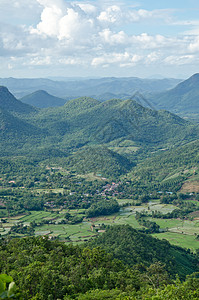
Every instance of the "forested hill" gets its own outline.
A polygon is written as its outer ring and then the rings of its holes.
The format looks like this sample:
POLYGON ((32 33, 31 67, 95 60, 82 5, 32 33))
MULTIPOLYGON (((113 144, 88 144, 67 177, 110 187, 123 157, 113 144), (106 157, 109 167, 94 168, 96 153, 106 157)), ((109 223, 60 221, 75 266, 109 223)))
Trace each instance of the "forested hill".
POLYGON ((17 299, 39 299, 43 300, 56 299, 80 299, 100 300, 107 299, 174 299, 166 295, 171 295, 169 291, 175 291, 176 299, 182 299, 181 296, 185 299, 198 299, 199 291, 199 285, 197 276, 192 276, 191 280, 188 278, 183 284, 178 280, 173 282, 176 272, 183 276, 197 270, 197 257, 180 248, 171 246, 168 242, 157 240, 149 236, 140 233, 128 226, 112 227, 90 246, 83 244, 80 246, 75 246, 71 244, 66 245, 57 241, 53 242, 44 237, 30 237, 22 239, 0 239, 0 269, 2 273, 11 275, 17 286, 17 290, 14 290, 17 299), (102 250, 99 245, 106 249, 106 251, 102 250), (122 261, 115 258, 119 257, 122 261), (157 296, 162 294, 162 297, 157 296))
POLYGON ((33 121, 39 126, 49 130, 49 134, 56 129, 56 136, 62 135, 60 142, 65 145, 72 146, 84 145, 90 143, 100 144, 107 143, 117 139, 122 138, 134 141, 138 143, 149 144, 153 145, 160 144, 174 143, 179 141, 193 139, 198 136, 198 128, 185 121, 177 116, 165 111, 156 111, 149 109, 143 107, 133 100, 123 100, 117 99, 111 100, 101 103, 96 100, 88 98, 81 98, 69 101, 62 107, 49 110, 43 111, 36 115, 33 121))
POLYGON ((179 247, 171 246, 166 240, 162 240, 156 239, 148 235, 139 232, 128 225, 123 225, 119 226, 110 226, 103 235, 102 235, 88 243, 93 247, 99 246, 106 250, 109 253, 113 254, 114 257, 121 260, 126 264, 133 266, 133 265, 138 264, 149 265, 158 261, 164 264, 167 271, 171 274, 177 274, 182 277, 192 273, 198 270, 197 267, 195 258, 188 252, 186 250, 179 247))
POLYGON ((28 138, 31 136, 33 138, 36 136, 41 136, 41 130, 33 125, 27 122, 16 117, 10 113, 6 110, 2 110, 0 107, 0 137, 6 141, 6 139, 12 138, 13 140, 12 139, 13 144, 15 144, 19 141, 20 137, 21 139, 25 137, 28 138))
POLYGON ((82 174, 86 174, 92 172, 105 176, 109 178, 118 176, 125 173, 131 169, 135 165, 124 157, 115 152, 111 151, 111 150, 104 146, 93 146, 91 147, 85 147, 72 154, 68 158, 65 162, 65 166, 78 173, 82 174))

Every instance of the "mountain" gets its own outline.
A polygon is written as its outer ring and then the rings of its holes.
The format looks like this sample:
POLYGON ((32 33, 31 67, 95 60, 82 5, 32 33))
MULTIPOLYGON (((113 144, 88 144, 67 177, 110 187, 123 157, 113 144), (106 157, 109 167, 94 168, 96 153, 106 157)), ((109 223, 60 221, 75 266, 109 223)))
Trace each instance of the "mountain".
POLYGON ((134 229, 129 225, 120 225, 116 226, 111 226, 106 230, 107 231, 88 244, 94 247, 101 247, 118 259, 129 265, 133 266, 136 264, 140 264, 149 265, 158 261, 164 264, 167 271, 173 275, 177 274, 177 272, 179 276, 184 276, 193 272, 197 270, 198 266, 195 266, 195 262, 194 257, 190 254, 184 249, 179 247, 171 246, 168 241, 164 240, 160 240, 156 239, 149 235, 144 234, 134 229))
POLYGON ((93 172, 102 176, 108 176, 109 178, 113 176, 118 176, 130 170, 133 165, 129 160, 103 146, 93 146, 91 147, 85 147, 75 152, 69 157, 65 163, 65 166, 69 167, 79 173, 83 174, 93 172))
POLYGON ((183 116, 187 116, 192 115, 193 118, 195 114, 199 116, 199 73, 197 73, 192 76, 186 80, 180 83, 174 88, 170 90, 153 96, 153 100, 156 104, 159 109, 166 109, 183 116))
POLYGON ((0 86, 0 108, 4 110, 11 112, 15 113, 13 112, 24 114, 31 113, 36 111, 37 110, 29 105, 23 103, 15 98, 9 91, 6 87, 2 86, 0 86))
POLYGON ((111 77, 104 77, 106 78, 84 79, 77 79, 65 81, 55 81, 48 79, 41 78, 33 79, 0 78, 0 85, 7 86, 12 93, 18 98, 23 97, 38 90, 44 90, 49 93, 58 97, 64 98, 68 97, 91 96, 95 95, 97 96, 105 93, 122 94, 127 94, 131 95, 137 91, 144 92, 158 92, 166 90, 175 86, 182 80, 178 79, 143 79, 135 77, 125 77, 121 78, 111 77))
POLYGON ((50 95, 50 94, 43 90, 40 90, 35 92, 21 98, 20 101, 22 101, 22 102, 39 108, 43 108, 52 107, 61 106, 65 104, 66 100, 50 95))
MULTIPOLYGON (((25 141, 24 150, 28 153, 44 147, 47 151, 44 153, 50 153, 50 148, 55 148, 64 152, 73 151, 84 146, 101 145, 108 147, 112 150, 113 145, 109 144, 114 141, 114 147, 120 147, 122 141, 129 140, 128 144, 132 142, 137 147, 141 149, 161 147, 164 147, 188 142, 198 137, 198 127, 193 125, 177 116, 166 111, 156 111, 142 106, 132 99, 124 100, 118 99, 114 99, 103 102, 87 97, 67 101, 64 106, 44 109, 40 110, 32 107, 17 100, 4 87, 3 91, 6 91, 5 95, 9 96, 0 102, 0 109, 3 105, 3 110, 7 110, 13 116, 20 118, 20 122, 25 122, 27 128, 32 127, 25 141), (35 136, 37 136, 37 142, 35 142, 35 136), (23 115, 18 113, 23 111, 23 115)), ((9 134, 9 126, 6 133, 9 134)), ((16 118, 16 125, 19 120, 16 118)), ((20 128, 19 132, 23 132, 20 128)))
POLYGON ((85 145, 100 144, 106 144, 118 139, 130 140, 136 142, 140 147, 145 145, 156 147, 156 146, 179 143, 192 140, 198 136, 198 127, 189 123, 177 116, 166 111, 156 111, 142 106, 132 99, 125 100, 117 99, 101 102, 91 98, 85 97, 68 101, 64 106, 42 110, 28 119, 33 125, 45 130, 49 133, 49 136, 56 136, 56 141, 59 142, 61 147, 74 148, 80 148, 85 145))
MULTIPOLYGON (((70 114, 68 118, 67 117, 70 130, 75 133, 81 133, 82 139, 86 142, 93 142, 99 144, 104 143, 108 143, 116 139, 123 138, 145 144, 151 144, 156 145, 159 143, 166 143, 170 140, 180 140, 189 139, 191 135, 195 135, 193 126, 180 118, 166 111, 156 111, 143 107, 133 100, 125 100, 115 99, 100 103, 95 102, 94 106, 88 109, 79 111, 77 115, 77 109, 71 119, 70 114)), ((70 105, 70 100, 65 107, 66 108, 70 105)))

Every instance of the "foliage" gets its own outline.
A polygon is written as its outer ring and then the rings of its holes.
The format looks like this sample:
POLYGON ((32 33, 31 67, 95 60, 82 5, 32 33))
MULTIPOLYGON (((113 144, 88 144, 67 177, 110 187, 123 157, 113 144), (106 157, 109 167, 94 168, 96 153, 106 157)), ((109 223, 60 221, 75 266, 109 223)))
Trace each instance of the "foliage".
POLYGON ((102 215, 109 215, 118 212, 120 208, 118 203, 115 199, 111 199, 109 200, 101 200, 91 205, 91 207, 86 211, 86 215, 88 218, 93 217, 99 216, 102 215))
POLYGON ((14 282, 12 277, 5 274, 0 274, 0 299, 6 299, 13 298, 15 296, 16 286, 15 282, 14 282))
POLYGON ((184 277, 188 274, 190 274, 195 271, 197 271, 196 261, 194 255, 191 255, 190 252, 183 249, 179 247, 172 246, 165 240, 159 240, 138 231, 134 229, 128 225, 123 225, 119 226, 111 226, 107 229, 105 233, 89 243, 93 247, 99 246, 101 247, 110 253, 112 253, 114 257, 121 260, 129 265, 140 264, 148 265, 152 263, 159 261, 164 264, 167 271, 174 276, 175 274, 179 274, 179 276, 184 277))

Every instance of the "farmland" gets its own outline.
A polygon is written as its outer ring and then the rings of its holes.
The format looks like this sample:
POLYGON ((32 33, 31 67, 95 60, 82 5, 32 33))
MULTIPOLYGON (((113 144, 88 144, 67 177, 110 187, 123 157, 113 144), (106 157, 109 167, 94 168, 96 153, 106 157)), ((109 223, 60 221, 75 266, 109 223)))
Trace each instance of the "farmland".
MULTIPOLYGON (((2 218, 2 221, 6 219, 6 223, 1 223, 0 231, 1 235, 7 235, 12 226, 19 224, 23 224, 23 226, 31 226, 32 223, 37 224, 34 228, 34 235, 46 235, 53 239, 58 238, 63 241, 77 243, 86 241, 106 230, 106 226, 120 225, 127 224, 136 229, 141 230, 145 228, 136 220, 136 212, 147 212, 158 211, 164 214, 174 211, 176 207, 170 204, 162 204, 158 201, 154 201, 149 203, 138 206, 130 205, 121 208, 119 212, 108 216, 101 216, 90 218, 85 218, 85 209, 69 209, 42 211, 32 211, 28 214, 24 214, 12 217, 2 218), (62 220, 64 220, 65 213, 69 213, 74 216, 83 216, 84 218, 82 222, 77 224, 62 224, 62 220)), ((160 226, 160 233, 153 234, 156 238, 167 239, 172 244, 187 248, 189 248, 194 251, 198 248, 199 244, 197 237, 199 234, 199 220, 196 218, 191 218, 186 220, 178 219, 164 219, 147 217, 147 219, 154 222, 160 226)), ((11 236, 25 236, 22 234, 16 233, 12 233, 11 236)), ((122 205, 127 201, 122 199, 117 201, 122 205)))

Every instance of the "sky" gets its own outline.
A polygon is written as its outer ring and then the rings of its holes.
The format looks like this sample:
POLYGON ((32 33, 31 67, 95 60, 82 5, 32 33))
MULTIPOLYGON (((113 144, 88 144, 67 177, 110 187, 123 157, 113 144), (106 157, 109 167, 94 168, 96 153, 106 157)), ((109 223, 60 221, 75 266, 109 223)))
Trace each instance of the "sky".
POLYGON ((159 77, 187 78, 193 74, 199 72, 199 0, 142 0, 138 1, 122 0, 77 1, 57 0, 0 0, 0 77, 32 78, 39 77, 125 77, 157 78, 159 77))

